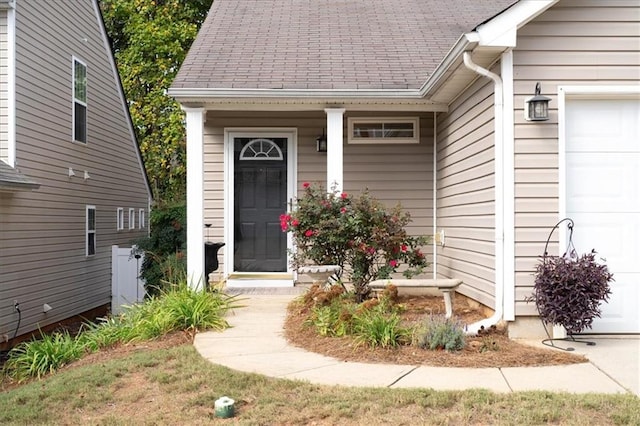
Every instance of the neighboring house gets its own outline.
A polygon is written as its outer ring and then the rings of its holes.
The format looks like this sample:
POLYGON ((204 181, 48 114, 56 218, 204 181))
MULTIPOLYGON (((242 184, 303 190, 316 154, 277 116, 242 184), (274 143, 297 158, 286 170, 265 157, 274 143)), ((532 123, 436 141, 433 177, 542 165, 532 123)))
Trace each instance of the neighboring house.
MULTIPOLYGON (((640 334, 640 7, 636 1, 582 0, 446 0, 263 1, 216 0, 170 90, 186 111, 188 170, 188 269, 193 278, 203 275, 203 223, 212 223, 211 235, 225 243, 222 270, 230 285, 291 285, 296 275, 286 264, 288 241, 279 231, 278 216, 301 189, 303 182, 321 182, 351 193, 367 189, 389 204, 402 203, 413 215, 412 233, 439 235, 431 248, 432 276, 463 279, 462 293, 496 310, 490 321, 508 320, 511 335, 536 335, 542 332, 534 304, 525 301, 532 294, 533 272, 554 224, 568 215, 576 221, 574 243, 582 253, 597 248, 615 275, 612 295, 593 331, 640 334), (524 116, 525 100, 533 96, 537 81, 550 102, 549 121, 527 121, 524 116), (316 152, 316 138, 326 132, 327 153, 316 152)), ((552 237, 551 254, 563 253, 567 237, 564 225, 552 237)))
POLYGON ((98 5, 95 0, 54 1, 14 0, 0 3, 0 346, 7 347, 6 339, 28 333, 88 311, 105 312, 111 301, 111 261, 112 245, 130 245, 132 240, 148 234, 148 215, 151 194, 98 5), (19 304, 21 318, 14 308, 15 301, 19 304))

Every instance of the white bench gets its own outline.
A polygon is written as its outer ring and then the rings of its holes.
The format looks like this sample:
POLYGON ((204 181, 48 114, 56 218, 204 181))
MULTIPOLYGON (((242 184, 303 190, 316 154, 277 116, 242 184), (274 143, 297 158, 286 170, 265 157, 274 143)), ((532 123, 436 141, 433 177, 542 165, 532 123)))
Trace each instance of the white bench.
POLYGON ((369 286, 373 289, 384 289, 387 285, 391 284, 399 288, 435 288, 442 292, 445 303, 446 317, 449 318, 453 315, 452 295, 458 287, 462 284, 462 280, 458 279, 423 279, 416 278, 412 279, 385 279, 375 280, 369 283, 369 286))

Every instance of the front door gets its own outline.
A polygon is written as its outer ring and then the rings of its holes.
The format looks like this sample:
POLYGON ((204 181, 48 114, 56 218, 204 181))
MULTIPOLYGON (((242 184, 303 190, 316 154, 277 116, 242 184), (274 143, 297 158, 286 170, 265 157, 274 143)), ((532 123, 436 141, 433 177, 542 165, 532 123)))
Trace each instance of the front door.
POLYGON ((271 137, 266 135, 261 137, 232 136, 234 163, 233 173, 234 185, 234 210, 233 214, 234 222, 233 233, 234 245, 233 272, 242 272, 285 272, 287 268, 287 235, 281 231, 279 217, 286 211, 288 195, 287 174, 288 137, 271 137))

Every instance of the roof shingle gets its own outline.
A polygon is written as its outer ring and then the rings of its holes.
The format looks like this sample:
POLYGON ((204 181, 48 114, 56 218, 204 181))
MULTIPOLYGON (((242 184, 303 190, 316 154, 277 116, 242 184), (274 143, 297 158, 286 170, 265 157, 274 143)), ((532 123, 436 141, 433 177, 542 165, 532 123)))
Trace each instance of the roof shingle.
POLYGON ((215 0, 211 10, 173 83, 171 88, 245 89, 418 89, 428 78, 462 34, 473 30, 476 26, 506 9, 514 0, 237 0, 215 0))

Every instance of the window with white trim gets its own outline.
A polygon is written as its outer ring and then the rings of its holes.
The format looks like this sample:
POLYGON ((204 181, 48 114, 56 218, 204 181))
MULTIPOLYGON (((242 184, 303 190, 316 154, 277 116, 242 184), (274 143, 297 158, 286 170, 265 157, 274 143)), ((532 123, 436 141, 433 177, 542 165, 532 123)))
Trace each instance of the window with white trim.
POLYGON ((117 230, 123 230, 124 228, 124 209, 122 208, 117 208, 117 230))
POLYGON ((145 210, 143 209, 139 209, 139 217, 138 224, 140 229, 144 229, 146 226, 146 219, 145 210))
POLYGON ((348 117, 348 143, 353 144, 406 144, 419 143, 419 117, 380 118, 358 117, 348 117))
POLYGON ((86 256, 94 256, 96 253, 96 210, 95 206, 86 205, 86 210, 86 256))
POLYGON ((135 229, 135 209, 133 208, 129 208, 128 222, 129 228, 130 230, 135 229))
POLYGON ((73 140, 77 142, 87 143, 87 70, 86 65, 77 59, 73 57, 73 110, 72 114, 73 118, 73 140))

